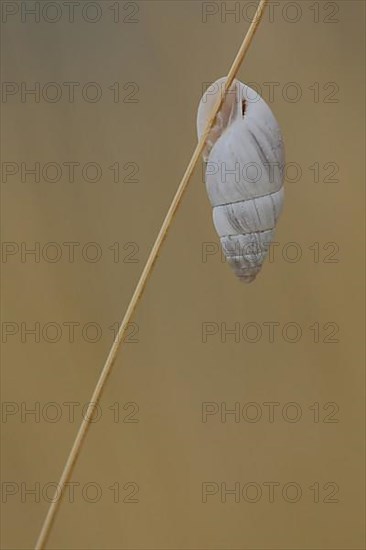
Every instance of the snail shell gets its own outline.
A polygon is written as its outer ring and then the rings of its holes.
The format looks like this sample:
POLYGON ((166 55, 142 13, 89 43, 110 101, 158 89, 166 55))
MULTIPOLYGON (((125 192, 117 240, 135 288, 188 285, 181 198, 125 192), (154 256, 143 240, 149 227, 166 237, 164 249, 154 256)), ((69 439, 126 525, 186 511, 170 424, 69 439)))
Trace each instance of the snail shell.
MULTIPOLYGON (((207 164, 205 177, 207 193, 213 209, 213 222, 220 239, 222 248, 227 261, 239 278, 248 283, 254 280, 261 268, 273 239, 276 223, 282 208, 284 195, 283 188, 283 170, 285 159, 283 140, 279 126, 271 110, 264 100, 253 90, 236 79, 229 89, 206 141, 203 157, 207 164)), ((197 131, 199 140, 205 130, 210 116, 224 85, 226 78, 221 78, 207 89, 200 102, 197 115, 197 131)))

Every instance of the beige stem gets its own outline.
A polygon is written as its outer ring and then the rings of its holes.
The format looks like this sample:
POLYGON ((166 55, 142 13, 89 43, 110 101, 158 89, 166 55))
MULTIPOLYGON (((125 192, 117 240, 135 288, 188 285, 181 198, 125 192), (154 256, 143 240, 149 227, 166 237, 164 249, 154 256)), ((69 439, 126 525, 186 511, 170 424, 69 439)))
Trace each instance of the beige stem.
MULTIPOLYGON (((208 123, 205 131, 195 149, 168 211, 139 280, 103 368, 90 401, 94 407, 99 403, 101 396, 115 361, 129 322, 142 295, 146 284, 170 226, 202 152, 208 135, 224 100, 226 93, 237 74, 259 24, 268 0, 261 0, 254 18, 229 72, 219 100, 217 102, 208 123)), ((35 550, 43 550, 49 536, 64 493, 65 487, 69 480, 85 439, 92 417, 92 410, 83 419, 65 465, 57 488, 55 493, 55 497, 49 508, 36 544, 35 550)))

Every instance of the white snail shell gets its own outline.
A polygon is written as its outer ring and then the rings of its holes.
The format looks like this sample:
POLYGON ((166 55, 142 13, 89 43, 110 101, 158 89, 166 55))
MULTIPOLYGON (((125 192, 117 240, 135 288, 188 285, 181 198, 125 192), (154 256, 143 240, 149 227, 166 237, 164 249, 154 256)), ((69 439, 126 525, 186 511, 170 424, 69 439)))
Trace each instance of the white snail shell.
MULTIPOLYGON (((252 282, 260 270, 274 236, 275 226, 283 205, 283 170, 285 159, 283 140, 279 126, 271 110, 264 100, 253 90, 241 82, 235 80, 228 91, 213 127, 208 136, 203 156, 206 163, 206 187, 213 210, 213 222, 220 239, 226 259, 238 277, 245 282, 252 282)), ((197 130, 199 139, 205 130, 210 116, 224 85, 226 78, 221 78, 209 87, 201 99, 197 115, 197 130)))

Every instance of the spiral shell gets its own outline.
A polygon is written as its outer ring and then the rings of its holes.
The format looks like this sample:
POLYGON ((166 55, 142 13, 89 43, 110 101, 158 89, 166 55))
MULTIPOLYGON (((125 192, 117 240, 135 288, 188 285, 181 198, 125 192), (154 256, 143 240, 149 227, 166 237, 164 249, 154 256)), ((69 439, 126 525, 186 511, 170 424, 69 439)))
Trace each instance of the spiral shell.
MULTIPOLYGON (((205 178, 207 193, 213 209, 213 222, 220 239, 222 248, 227 261, 239 278, 248 283, 254 280, 261 268, 273 239, 276 223, 282 208, 284 195, 283 188, 283 170, 285 159, 283 140, 279 126, 271 110, 264 100, 253 90, 241 82, 235 80, 228 91, 223 104, 217 116, 213 127, 208 136, 203 156, 206 166, 205 178)), ((199 140, 205 130, 210 115, 225 83, 225 78, 221 78, 207 89, 200 102, 197 115, 197 131, 199 140)))

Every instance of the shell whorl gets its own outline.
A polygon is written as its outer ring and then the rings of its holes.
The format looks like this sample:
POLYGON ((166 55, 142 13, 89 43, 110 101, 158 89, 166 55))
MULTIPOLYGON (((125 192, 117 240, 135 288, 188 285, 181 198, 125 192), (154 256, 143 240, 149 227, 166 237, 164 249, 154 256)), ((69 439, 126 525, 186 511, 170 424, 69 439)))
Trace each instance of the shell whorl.
MULTIPOLYGON (((206 187, 213 210, 213 219, 226 259, 240 279, 246 282, 253 281, 261 268, 274 235, 275 226, 283 205, 283 170, 285 159, 283 140, 279 126, 272 112, 264 100, 253 90, 241 82, 235 80, 229 90, 207 139, 203 157, 206 163, 206 187)), ((197 115, 197 127, 198 139, 204 133, 210 115, 225 82, 225 78, 221 78, 207 89, 200 102, 197 115)))

